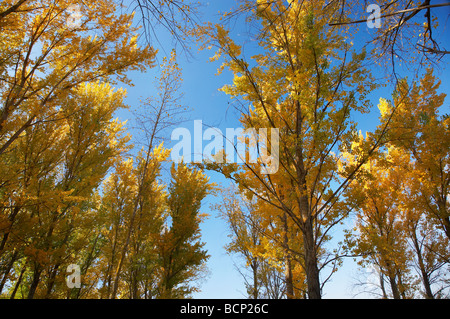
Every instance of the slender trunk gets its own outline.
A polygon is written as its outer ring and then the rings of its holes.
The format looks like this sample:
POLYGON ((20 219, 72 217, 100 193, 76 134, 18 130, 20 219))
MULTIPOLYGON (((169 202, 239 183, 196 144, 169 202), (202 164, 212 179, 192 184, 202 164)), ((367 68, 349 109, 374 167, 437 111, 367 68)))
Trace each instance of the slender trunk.
POLYGON ((11 259, 6 268, 1 282, 0 283, 0 294, 1 294, 8 277, 14 263, 17 259, 18 253, 18 251, 16 250, 11 257, 11 259))
POLYGON ((148 291, 148 280, 145 280, 144 289, 143 288, 144 292, 144 299, 149 299, 148 296, 149 296, 148 291))
POLYGON ((294 299, 293 279, 292 270, 292 264, 291 259, 289 255, 286 255, 286 266, 285 273, 286 291, 286 295, 287 299, 294 299))
POLYGON ((438 196, 436 201, 438 206, 439 214, 438 218, 440 219, 446 235, 450 240, 450 216, 448 216, 448 213, 446 205, 447 200, 446 197, 442 198, 441 196, 438 196))
POLYGON ((112 275, 113 267, 115 260, 116 250, 117 236, 118 230, 117 232, 118 227, 116 227, 115 237, 114 240, 111 255, 111 260, 108 264, 106 271, 106 277, 103 281, 103 286, 101 298, 102 300, 105 294, 108 300, 111 296, 111 291, 112 275), (103 289, 106 289, 106 295, 103 291, 105 290, 103 289))
POLYGON ((396 281, 396 277, 395 273, 391 268, 390 263, 387 263, 388 271, 388 277, 391 288, 391 289, 393 296, 394 299, 401 299, 400 293, 397 282, 396 281))
MULTIPOLYGON (((305 249, 305 269, 307 285, 307 291, 309 299, 321 299, 321 292, 320 281, 317 257, 317 251, 314 232, 313 219, 310 212, 308 200, 307 196, 303 195, 300 199, 300 203, 299 203, 301 215, 304 222, 302 228, 304 251, 305 249)), ((303 187, 303 192, 306 193, 306 186, 303 187)), ((302 184, 306 185, 306 181, 302 184)))
POLYGON ((413 244, 416 252, 419 267, 421 274, 422 280, 424 287, 427 300, 428 299, 434 299, 434 296, 431 289, 431 286, 428 274, 426 270, 422 254, 416 233, 415 229, 411 232, 413 244))
POLYGON ((314 234, 313 219, 311 215, 308 199, 308 192, 306 178, 307 174, 303 159, 303 116, 300 101, 296 99, 296 127, 295 129, 297 140, 295 147, 295 151, 296 163, 295 163, 299 189, 301 195, 298 199, 299 210, 302 221, 301 229, 303 236, 303 241, 305 252, 305 268, 307 285, 308 299, 321 299, 321 294, 319 272, 317 261, 315 237, 314 234))
POLYGON ((43 270, 44 269, 38 263, 35 267, 34 274, 33 272, 33 277, 28 294, 27 299, 33 299, 40 281, 40 277, 43 270))
POLYGON ((131 273, 130 291, 130 295, 131 299, 141 299, 140 296, 138 286, 138 282, 139 270, 137 269, 133 269, 133 270, 131 273))
POLYGON ((434 299, 434 295, 431 289, 431 287, 428 274, 427 275, 426 271, 421 268, 421 270, 422 278, 426 294, 426 298, 429 299, 434 299))
POLYGON ((443 225, 445 233, 449 240, 450 238, 450 218, 448 217, 444 218, 443 219, 443 225))
POLYGON ((303 238, 305 253, 305 270, 306 274, 307 286, 308 295, 309 299, 321 299, 321 292, 320 285, 319 272, 317 264, 317 260, 315 242, 314 238, 313 227, 311 219, 309 219, 305 222, 305 226, 303 232, 303 238))
MULTIPOLYGON (((140 242, 136 240, 136 241, 133 248, 133 255, 131 276, 130 287, 130 295, 132 299, 141 299, 141 294, 139 294, 139 279, 142 269, 141 265, 138 261, 141 254, 141 244, 140 242)), ((140 221, 137 226, 137 230, 140 231, 141 226, 140 225, 140 221)))
POLYGON ((383 299, 388 299, 388 298, 385 287, 384 276, 382 272, 380 271, 379 275, 380 287, 382 291, 383 297, 383 299))
MULTIPOLYGON (((57 260, 59 261, 55 261, 55 264, 49 276, 47 283, 47 289, 44 299, 49 299, 55 283, 56 276, 60 267, 62 263, 61 259, 57 260)), ((69 241, 69 237, 73 229, 72 224, 70 221, 68 230, 66 232, 64 239, 59 243, 59 247, 63 247, 69 241)), ((52 227, 49 233, 49 237, 52 235, 53 231, 53 227, 52 227)), ((53 222, 56 223, 56 217, 53 222)))
POLYGON ((124 263, 126 255, 127 254, 134 222, 137 210, 137 204, 136 204, 131 217, 130 224, 128 228, 126 240, 122 249, 119 260, 118 265, 115 272, 114 278, 113 289, 111 295, 111 299, 116 299, 119 283, 122 267, 124 263))
MULTIPOLYGON (((111 290, 112 272, 112 264, 109 264, 107 270, 106 280, 104 282, 104 286, 106 290, 105 297, 106 295, 106 299, 110 299, 111 290)), ((103 294, 102 292, 101 299, 103 299, 103 294)))
POLYGON ((135 221, 137 216, 138 210, 142 208, 140 208, 140 203, 146 177, 148 173, 148 168, 150 157, 151 150, 149 147, 147 154, 146 161, 144 167, 144 171, 141 179, 139 182, 139 189, 134 202, 132 215, 131 216, 129 225, 124 245, 121 252, 118 265, 115 274, 114 284, 111 299, 115 299, 117 292, 122 268, 126 255, 128 251, 128 247, 130 243, 135 221))
POLYGON ((10 299, 14 299, 18 289, 20 285, 24 274, 26 270, 26 263, 25 263, 22 268, 19 276, 17 280, 13 291, 10 297, 10 299))
POLYGON ((58 270, 60 266, 60 263, 59 263, 55 265, 49 276, 47 284, 47 290, 44 298, 46 299, 50 299, 51 293, 52 292, 56 277, 58 270))
POLYGON ((397 271, 398 283, 398 284, 400 295, 402 299, 406 299, 406 290, 404 285, 403 285, 401 273, 400 271, 397 271))
MULTIPOLYGON (((33 278, 27 298, 29 299, 33 299, 37 288, 39 284, 41 275, 43 270, 43 267, 38 262, 34 262, 35 266, 34 271, 33 278)), ((44 246, 47 251, 50 247, 50 240, 52 235, 58 218, 56 212, 53 217, 48 231, 44 240, 45 240, 44 246)))
POLYGON ((253 258, 252 263, 252 267, 253 277, 253 292, 252 290, 253 299, 258 299, 259 295, 259 291, 258 272, 258 263, 257 258, 253 258))
POLYGON ((118 266, 116 270, 115 275, 113 290, 111 298, 114 299, 116 298, 121 271, 131 239, 131 236, 134 228, 134 224, 137 216, 138 211, 141 209, 141 205, 140 205, 142 194, 144 190, 144 185, 146 181, 148 174, 148 168, 150 160, 152 147, 153 139, 155 132, 156 126, 151 137, 150 145, 148 149, 142 175, 139 181, 139 188, 134 202, 133 209, 124 245, 121 252, 119 261, 118 266))
MULTIPOLYGON (((9 216, 8 218, 10 223, 10 224, 7 231, 4 234, 2 240, 0 244, 0 257, 5 251, 5 247, 14 222, 16 217, 20 210, 20 207, 16 206, 9 216)), ((1 289, 0 291, 1 293, 1 289)))
POLYGON ((116 257, 116 252, 118 243, 119 227, 120 229, 119 224, 116 224, 115 227, 113 243, 111 254, 111 259, 108 265, 106 273, 106 278, 104 281, 104 286, 106 286, 106 297, 107 299, 111 298, 112 275, 114 265, 116 257))
POLYGON ((288 230, 287 217, 286 212, 283 216, 282 220, 284 229, 284 239, 285 261, 285 272, 286 294, 287 299, 294 299, 293 277, 292 272, 292 267, 290 250, 289 245, 288 230))

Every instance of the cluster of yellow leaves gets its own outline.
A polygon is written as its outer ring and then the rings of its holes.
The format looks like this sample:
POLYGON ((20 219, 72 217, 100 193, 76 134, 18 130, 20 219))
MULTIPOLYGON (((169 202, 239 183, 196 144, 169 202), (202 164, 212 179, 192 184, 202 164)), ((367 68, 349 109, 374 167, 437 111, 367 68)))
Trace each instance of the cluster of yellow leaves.
MULTIPOLYGON (((386 139, 387 147, 385 152, 380 152, 363 167, 362 171, 346 192, 349 201, 357 212, 354 235, 348 237, 347 243, 354 253, 362 255, 361 264, 374 264, 380 269, 381 282, 386 278, 392 292, 382 291, 383 297, 408 298, 423 294, 427 298, 436 298, 441 296, 431 285, 431 273, 444 266, 449 255, 448 242, 450 238, 449 225, 450 213, 448 199, 450 177, 448 167, 450 156, 448 117, 438 115, 446 95, 437 93, 439 83, 432 74, 432 70, 428 70, 420 82, 409 87, 405 81, 399 82, 392 103, 384 99, 380 99, 381 127, 387 130, 386 139), (410 266, 415 261, 419 266, 418 276, 423 284, 421 290, 414 283, 414 271, 410 266)), ((361 136, 358 143, 351 147, 358 147, 364 144, 365 139, 361 136)), ((432 279, 436 282, 445 281, 445 276, 432 279)), ((353 162, 354 158, 348 157, 347 163, 353 162)))
MULTIPOLYGON (((247 60, 241 47, 230 37, 230 33, 221 26, 208 24, 198 31, 205 48, 215 48, 217 53, 211 60, 224 59, 219 71, 228 68, 234 75, 232 84, 224 86, 221 90, 234 99, 241 99, 241 104, 249 104, 248 112, 243 111, 240 120, 244 128, 280 128, 279 172, 266 176, 260 173, 263 162, 261 158, 256 164, 248 163, 239 168, 228 165, 210 165, 209 168, 223 173, 234 180, 244 195, 255 195, 259 201, 264 202, 277 212, 278 218, 286 216, 290 224, 289 236, 295 236, 294 243, 303 249, 292 263, 291 271, 302 268, 307 275, 307 295, 312 298, 320 298, 319 270, 321 258, 328 256, 321 247, 329 238, 328 231, 348 214, 337 203, 337 193, 333 188, 336 182, 342 182, 338 173, 340 149, 354 141, 356 124, 351 121, 350 114, 354 111, 364 112, 368 110, 368 102, 365 96, 374 86, 369 72, 361 65, 366 56, 365 51, 354 53, 347 40, 350 35, 347 30, 337 30, 327 26, 337 4, 329 4, 324 1, 256 1, 244 1, 241 9, 254 8, 249 19, 255 19, 259 27, 256 39, 261 52, 247 60)), ((281 250, 286 258, 286 244, 281 250)), ((272 247, 274 253, 281 249, 272 247)), ((280 230, 281 224, 274 229, 280 230)), ((360 167, 355 165, 354 170, 360 167)))
MULTIPOLYGON (((116 1, 108 0, 81 3, 73 0, 51 1, 7 1, 0 3, 0 265, 0 292, 12 297, 33 298, 62 298, 127 297, 131 298, 184 297, 195 289, 190 283, 191 279, 203 273, 204 262, 208 257, 199 240, 199 224, 204 217, 199 211, 201 201, 211 189, 207 179, 201 172, 182 165, 172 169, 172 185, 168 188, 161 180, 161 165, 168 159, 169 151, 162 144, 142 151, 132 159, 125 155, 132 147, 124 122, 114 117, 117 111, 127 107, 124 103, 126 90, 113 88, 118 82, 133 85, 127 75, 129 71, 143 71, 153 66, 156 52, 152 47, 138 45, 138 28, 133 27, 134 12, 121 14, 116 1), (71 263, 80 266, 83 285, 81 289, 69 290, 65 284, 66 269, 71 263)), ((159 88, 162 102, 175 104, 179 101, 174 96, 182 78, 173 53, 169 61, 165 57, 159 88)), ((160 1, 159 7, 176 5, 184 1, 160 1)), ((184 4, 179 9, 187 11, 190 7, 184 4)), ((175 115, 162 113, 159 117, 175 115)), ((160 128, 155 121, 154 131, 160 128)), ((167 106, 165 112, 173 112, 167 106)))

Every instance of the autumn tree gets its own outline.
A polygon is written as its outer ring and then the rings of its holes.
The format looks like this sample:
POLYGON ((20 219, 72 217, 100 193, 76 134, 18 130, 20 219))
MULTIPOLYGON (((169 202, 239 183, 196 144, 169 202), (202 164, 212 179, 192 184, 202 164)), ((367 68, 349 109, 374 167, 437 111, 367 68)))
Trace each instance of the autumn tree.
POLYGON ((115 170, 104 183, 103 188, 104 195, 102 197, 99 213, 103 220, 102 231, 102 253, 99 257, 99 262, 101 266, 102 284, 100 295, 103 299, 112 297, 114 287, 117 287, 116 295, 136 299, 145 296, 151 296, 153 292, 150 285, 141 285, 142 281, 152 279, 152 271, 155 267, 155 243, 165 221, 164 205, 165 197, 164 186, 159 183, 157 179, 160 175, 161 165, 169 153, 163 147, 157 147, 152 152, 151 163, 147 164, 151 171, 147 177, 145 189, 142 193, 140 214, 135 215, 133 221, 134 202, 138 189, 138 180, 144 161, 141 155, 137 157, 137 167, 134 167, 132 159, 120 161, 116 166, 115 170), (125 275, 117 280, 116 272, 118 265, 122 261, 125 275), (121 259, 121 253, 128 239, 125 261, 121 259), (131 234, 128 230, 133 226, 131 234), (115 285, 115 280, 121 281, 115 285))
POLYGON ((148 168, 153 170, 147 182, 141 198, 139 213, 133 217, 135 196, 138 190, 138 179, 144 162, 140 160, 140 164, 133 168, 133 162, 129 160, 119 163, 114 174, 104 183, 105 194, 102 200, 101 214, 104 219, 102 253, 99 257, 103 285, 99 292, 102 298, 130 298, 134 299, 173 298, 185 298, 198 288, 193 284, 205 273, 205 262, 208 256, 202 248, 204 244, 200 242, 200 223, 203 218, 199 211, 203 199, 208 193, 211 187, 203 173, 190 169, 182 164, 172 167, 172 180, 168 189, 160 182, 161 166, 169 152, 160 146, 153 151, 148 168), (125 257, 122 261, 121 275, 117 284, 116 271, 120 261, 123 248, 127 241, 131 222, 134 223, 125 257), (115 297, 113 294, 116 287, 115 297))
POLYGON ((448 196, 450 183, 449 158, 450 145, 448 136, 449 132, 449 117, 444 114, 440 114, 446 94, 438 92, 440 81, 435 78, 430 68, 419 82, 414 82, 411 87, 405 82, 399 83, 392 104, 384 99, 380 108, 382 123, 391 122, 391 128, 388 132, 387 138, 391 144, 400 148, 409 154, 414 161, 413 169, 420 184, 420 196, 422 208, 426 211, 429 217, 445 232, 446 236, 450 239, 450 214, 448 196), (388 117, 394 106, 398 110, 393 117, 388 117))
POLYGON ((323 284, 326 280, 321 283, 320 271, 330 265, 333 272, 339 260, 333 252, 325 252, 324 245, 329 238, 329 231, 346 217, 348 212, 339 204, 339 196, 361 167, 380 144, 380 140, 376 135, 360 150, 358 164, 348 169, 344 179, 338 173, 339 149, 356 138, 355 125, 349 117, 355 111, 365 111, 368 105, 364 95, 374 87, 370 81, 369 73, 363 66, 365 52, 356 53, 351 51, 349 35, 328 26, 328 21, 335 8, 316 1, 275 1, 268 3, 258 1, 252 17, 259 29, 257 37, 260 54, 254 55, 252 61, 245 60, 241 47, 231 39, 227 30, 220 25, 208 25, 199 32, 207 46, 217 48, 217 54, 213 59, 224 58, 223 68, 227 67, 234 75, 233 84, 224 87, 223 91, 238 101, 236 105, 240 106, 241 122, 244 128, 269 128, 279 129, 279 170, 274 174, 261 174, 261 167, 266 163, 261 155, 257 164, 245 163, 240 167, 233 164, 207 164, 208 168, 223 172, 225 176, 233 179, 242 188, 285 213, 302 237, 303 266, 306 276, 308 298, 320 298, 323 284))
POLYGON ((448 278, 445 270, 448 265, 448 240, 435 222, 427 218, 427 214, 420 202, 420 193, 416 188, 420 180, 415 174, 412 168, 414 164, 408 153, 401 149, 392 146, 378 158, 368 163, 363 169, 364 173, 349 186, 346 196, 356 212, 356 226, 351 234, 347 235, 347 247, 352 250, 353 255, 363 257, 359 262, 363 269, 367 269, 373 266, 378 270, 380 295, 386 298, 409 298, 424 297, 429 299, 446 297, 448 285, 448 278))
POLYGON ((182 164, 172 168, 171 183, 167 190, 162 177, 163 166, 171 151, 163 147, 162 136, 165 130, 178 121, 177 117, 186 109, 181 103, 182 95, 179 91, 181 84, 181 71, 177 65, 175 51, 170 58, 163 58, 161 73, 156 82, 159 95, 147 99, 138 117, 138 122, 145 134, 144 146, 134 158, 120 159, 116 167, 116 171, 104 182, 104 194, 100 211, 104 221, 103 234, 104 253, 99 256, 103 276, 102 287, 99 292, 102 298, 184 298, 197 289, 193 283, 201 277, 205 270, 204 263, 208 257, 206 251, 202 250, 203 244, 199 242, 199 227, 202 217, 199 213, 201 202, 211 189, 206 177, 199 171, 190 169, 182 164))
MULTIPOLYGON (((357 212, 356 239, 352 242, 357 248, 353 252, 363 254, 363 263, 368 260, 378 266, 383 278, 388 278, 393 298, 402 298, 401 290, 410 292, 402 296, 422 296, 429 298, 445 297, 448 280, 444 270, 448 265, 448 237, 446 223, 448 212, 448 156, 449 146, 445 137, 448 131, 446 124, 447 117, 439 114, 446 94, 438 94, 439 83, 433 75, 432 70, 427 70, 419 82, 414 82, 410 87, 404 79, 398 82, 392 101, 381 99, 379 104, 381 125, 386 127, 386 123, 391 122, 385 134, 387 149, 379 154, 376 160, 371 161, 349 188, 347 196, 357 212), (415 291, 412 278, 407 285, 401 274, 409 273, 417 283, 421 283, 422 289, 415 291), (396 269, 389 270, 389 266, 396 265, 396 269)), ((384 290, 383 294, 386 298, 389 294, 384 290)), ((357 142, 351 147, 358 147, 357 142)), ((365 140, 361 135, 360 140, 365 140)), ((354 160, 350 155, 349 160, 354 160)))
MULTIPOLYGON (((127 296, 131 298, 151 298, 156 296, 163 272, 155 243, 161 243, 162 226, 167 224, 168 209, 177 203, 168 203, 164 185, 160 179, 161 166, 170 152, 157 142, 162 131, 175 122, 167 120, 177 115, 181 98, 178 92, 181 76, 173 53, 169 60, 164 58, 161 78, 157 85, 159 96, 145 103, 152 115, 150 127, 145 127, 148 139, 146 146, 133 160, 128 159, 130 137, 124 133, 124 123, 112 117, 116 111, 124 107, 125 90, 111 87, 118 82, 133 85, 125 73, 135 70, 143 71, 153 65, 156 52, 151 46, 138 46, 138 28, 132 27, 134 14, 118 14, 119 5, 113 1, 98 1, 94 3, 62 2, 39 2, 31 1, 5 1, 0 6, 1 81, 0 146, 0 193, 1 207, 0 224, 1 290, 7 287, 10 298, 86 298, 127 296), (67 290, 65 279, 67 266, 73 264, 80 266, 83 283, 81 288, 67 290)), ((168 291, 172 290, 198 276, 207 256, 202 250, 194 259, 177 265, 184 269, 168 291)), ((192 233, 173 243, 176 251, 190 243, 199 251, 198 207, 206 191, 192 197, 192 233)), ((210 187, 202 173, 179 167, 172 178, 191 176, 190 183, 201 182, 199 191, 210 187)), ((188 6, 180 9, 188 13, 188 6)), ((180 2, 170 2, 176 7, 180 2)), ((169 193, 172 199, 177 195, 169 193)))
POLYGON ((389 294, 385 288, 382 296, 387 297, 391 295, 395 300, 412 296, 409 292, 411 284, 408 274, 410 270, 408 264, 411 257, 407 242, 407 238, 404 234, 402 212, 399 200, 403 187, 403 171, 386 165, 383 160, 402 166, 400 155, 393 150, 389 150, 386 159, 372 160, 365 165, 364 172, 347 190, 346 195, 352 203, 356 211, 356 218, 355 237, 354 241, 348 241, 349 246, 353 246, 353 253, 362 256, 361 265, 376 265, 380 271, 381 278, 387 278, 391 293, 389 294))
MULTIPOLYGON (((21 169, 2 176, 15 178, 2 185, 2 221, 6 221, 2 230, 2 256, 10 254, 24 260, 31 273, 29 285, 28 298, 34 297, 45 273, 46 283, 39 293, 39 297, 50 297, 58 275, 65 275, 64 265, 70 264, 74 257, 69 251, 75 253, 81 248, 80 244, 86 240, 79 228, 93 218, 90 212, 95 206, 95 190, 99 185, 116 158, 127 149, 126 144, 129 138, 123 134, 123 123, 113 120, 113 113, 123 106, 124 90, 115 91, 107 84, 91 83, 79 86, 75 92, 66 98, 65 102, 56 115, 62 120, 45 122, 41 125, 27 128, 25 136, 17 141, 12 150, 2 155, 2 161, 12 160, 21 169)), ((3 161, 2 169, 11 170, 5 166, 3 161)))
POLYGON ((55 120, 55 113, 52 107, 60 104, 77 85, 98 80, 112 83, 113 78, 129 83, 125 73, 132 70, 143 70, 152 65, 155 53, 151 47, 141 48, 137 47, 137 29, 131 26, 133 14, 116 15, 116 4, 112 1, 103 1, 86 4, 81 9, 77 2, 70 3, 40 2, 30 1, 24 3, 18 10, 3 19, 10 19, 11 23, 2 22, 1 37, 2 49, 2 106, 0 118, 0 155, 4 153, 28 126, 40 125, 43 121, 55 120), (82 16, 76 23, 72 22, 71 9, 76 6, 83 12, 82 16))
POLYGON ((404 186, 400 195, 400 205, 403 211, 403 227, 413 258, 411 263, 412 269, 416 272, 422 287, 419 292, 419 297, 423 297, 428 299, 443 298, 448 298, 448 287, 449 280, 447 270, 449 262, 449 240, 432 218, 428 218, 428 214, 421 204, 421 194, 420 189, 421 179, 416 176, 413 168, 414 162, 411 160, 407 166, 408 171, 404 176, 404 186))
POLYGON ((257 299, 262 298, 276 299, 285 298, 293 298, 304 293, 304 273, 301 267, 296 267, 300 274, 292 270, 295 266, 293 254, 300 255, 296 250, 302 245, 298 243, 293 243, 301 237, 292 236, 292 232, 289 231, 285 214, 281 210, 277 210, 260 201, 253 195, 249 200, 234 187, 230 187, 222 192, 223 201, 215 206, 227 223, 230 230, 231 241, 226 247, 228 253, 242 257, 242 266, 237 265, 239 271, 245 281, 249 298, 257 299))
POLYGON ((2 85, 1 96, 2 104, 0 120, 0 157, 3 174, 1 183, 2 203, 2 240, 0 253, 7 266, 2 279, 2 288, 8 279, 15 262, 21 263, 12 296, 24 286, 28 298, 53 296, 54 287, 65 280, 59 280, 65 271, 64 266, 72 261, 73 255, 85 244, 91 243, 79 227, 89 225, 90 212, 95 206, 95 190, 116 158, 126 150, 125 145, 128 138, 121 136, 123 123, 113 120, 113 112, 124 107, 123 100, 125 94, 123 90, 114 91, 110 84, 117 80, 130 83, 125 73, 131 70, 143 70, 152 65, 155 53, 151 47, 141 48, 137 47, 137 29, 131 26, 133 14, 116 15, 116 5, 109 0, 84 5, 82 16, 74 17, 74 11, 81 10, 79 3, 20 1, 14 4, 8 1, 2 3, 1 25, 2 85), (45 273, 45 288, 41 285, 45 273))
POLYGON ((263 288, 259 278, 260 276, 263 260, 256 251, 260 248, 261 242, 260 222, 253 209, 251 201, 244 201, 238 197, 235 190, 230 188, 222 192, 222 203, 216 207, 221 213, 222 218, 226 221, 229 227, 230 231, 231 242, 226 247, 228 253, 234 253, 242 256, 245 267, 250 269, 250 273, 249 277, 239 270, 245 280, 248 296, 257 300, 260 296, 263 288))
POLYGON ((392 119, 392 126, 387 135, 389 143, 408 155, 411 159, 408 165, 408 173, 405 180, 406 185, 402 193, 403 199, 402 204, 404 212, 407 216, 405 220, 405 226, 415 254, 417 267, 424 287, 424 295, 428 298, 434 298, 445 293, 446 279, 441 270, 448 263, 449 217, 449 203, 448 198, 450 178, 448 167, 450 145, 448 143, 448 116, 441 114, 446 94, 438 93, 440 84, 430 68, 424 74, 419 82, 415 82, 410 86, 403 81, 397 88, 398 93, 394 95, 392 104, 387 101, 382 101, 381 114, 382 122, 386 122, 386 114, 392 109, 393 105, 398 105, 398 111, 392 119), (434 293, 430 283, 434 283, 434 293))
MULTIPOLYGON (((44 263, 48 263, 52 249, 56 250, 52 243, 55 232, 59 233, 58 254, 63 254, 62 247, 70 240, 74 224, 69 223, 66 230, 58 230, 57 226, 86 208, 81 203, 87 200, 112 164, 112 159, 124 150, 124 139, 118 136, 122 130, 122 122, 112 120, 112 114, 118 109, 124 107, 123 100, 125 92, 121 90, 114 93, 110 84, 115 79, 130 83, 124 73, 131 70, 143 70, 152 64, 155 54, 151 47, 137 48, 137 29, 130 26, 133 18, 131 14, 116 15, 114 2, 103 1, 85 5, 82 16, 73 17, 75 8, 81 11, 79 3, 20 1, 14 3, 7 1, 2 3, 0 19, 2 90, 1 88, 0 143, 2 210, 2 242, 0 246, 0 255, 6 254, 14 225, 26 233, 15 235, 35 266, 29 297, 33 297, 40 282, 44 263), (36 234, 37 241, 31 240, 26 234, 33 233, 38 221, 42 227, 36 234), (97 164, 101 169, 93 169, 97 164)), ((61 268, 61 261, 55 261, 49 273, 46 296, 50 295, 56 274, 61 268)), ((6 278, 19 252, 16 248, 8 262, 2 283, 6 278)), ((27 275, 23 266, 18 283, 27 275)))
POLYGON ((198 289, 192 282, 201 278, 205 272, 205 261, 210 257, 203 248, 205 243, 200 242, 200 231, 199 224, 206 216, 200 213, 201 203, 204 198, 212 189, 207 177, 199 170, 188 168, 185 164, 181 163, 177 165, 173 164, 171 170, 172 180, 168 190, 168 214, 171 223, 162 231, 159 241, 158 246, 161 269, 159 288, 159 298, 185 298, 198 289))
POLYGON ((160 184, 161 165, 168 155, 168 151, 160 146, 152 152, 151 161, 148 166, 152 173, 147 181, 141 196, 139 212, 133 219, 134 203, 138 188, 138 180, 144 161, 140 160, 139 164, 135 169, 131 160, 125 161, 118 165, 116 171, 105 183, 105 195, 102 200, 101 212, 105 221, 103 232, 105 236, 102 253, 99 257, 102 261, 103 286, 100 292, 103 298, 117 297, 137 299, 166 298, 180 298, 188 296, 196 287, 188 285, 204 273, 204 262, 207 258, 206 252, 200 249, 204 245, 199 242, 199 227, 202 217, 198 212, 202 200, 206 195, 210 186, 202 172, 193 171, 182 165, 172 168, 172 183, 167 192, 164 184, 160 184), (117 279, 115 272, 121 259, 121 253, 127 241, 131 222, 134 223, 129 242, 118 283, 114 284, 117 279), (114 287, 117 286, 116 296, 112 296, 114 287))

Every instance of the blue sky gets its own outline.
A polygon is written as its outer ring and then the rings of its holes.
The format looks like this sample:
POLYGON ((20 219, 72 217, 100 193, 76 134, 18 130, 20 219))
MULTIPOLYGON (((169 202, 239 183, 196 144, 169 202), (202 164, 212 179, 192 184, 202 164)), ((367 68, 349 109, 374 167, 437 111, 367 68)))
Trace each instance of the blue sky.
MULTIPOLYGON (((226 127, 238 127, 238 114, 229 104, 229 98, 223 93, 217 90, 224 85, 232 82, 232 75, 226 72, 219 76, 215 75, 220 62, 207 62, 214 52, 206 51, 197 52, 193 47, 193 57, 188 59, 184 55, 179 55, 179 63, 183 73, 183 80, 184 103, 190 107, 189 120, 181 126, 188 128, 192 132, 193 120, 201 119, 204 124, 220 128, 224 133, 226 127)), ((194 295, 195 298, 245 298, 245 288, 241 276, 235 269, 234 263, 240 263, 239 257, 227 255, 224 248, 225 244, 229 242, 227 226, 209 206, 221 199, 209 195, 203 202, 202 212, 211 214, 202 226, 202 238, 211 257, 208 262, 210 274, 201 286, 201 292, 194 295)), ((356 263, 349 259, 344 262, 344 266, 332 277, 332 281, 325 286, 324 293, 324 298, 350 298, 354 295, 351 290, 358 272, 356 263)), ((158 73, 158 68, 154 68, 143 74, 132 72, 131 77, 135 86, 127 89, 128 95, 126 101, 129 105, 136 106, 141 98, 145 98, 155 94, 154 85, 154 78, 158 73)), ((392 88, 388 87, 372 92, 371 97, 374 107, 370 114, 355 115, 354 119, 359 122, 359 127, 363 132, 373 130, 378 123, 378 112, 376 105, 380 97, 390 99, 392 88)), ((202 19, 217 22, 219 17, 218 11, 227 11, 237 2, 233 0, 219 0, 204 2, 202 19)), ((450 92, 450 79, 448 71, 444 69, 435 73, 442 81, 441 92, 450 92)), ((213 182, 220 183, 226 188, 230 183, 217 173, 207 172, 213 182)), ((357 39, 361 44, 373 30, 362 26, 357 39)), ((436 12, 443 26, 450 11, 446 7, 436 12)), ((245 27, 237 24, 233 37, 245 37, 245 32, 239 33, 245 27)), ((166 52, 170 52, 170 44, 162 31, 161 43, 165 46, 166 52)), ((122 120, 129 119, 131 124, 133 119, 130 112, 122 112, 118 115, 122 120)), ((336 240, 340 239, 340 229, 335 229, 336 240)), ((449 98, 446 98, 446 112, 450 113, 449 106, 449 98)), ((372 69, 373 73, 377 76, 382 74, 376 69, 372 69)), ((444 45, 448 50, 450 46, 448 41, 444 45)), ((443 34, 449 34, 448 30, 442 30, 443 34)), ((351 227, 352 220, 346 222, 351 227)), ((441 64, 448 63, 448 59, 441 64)))

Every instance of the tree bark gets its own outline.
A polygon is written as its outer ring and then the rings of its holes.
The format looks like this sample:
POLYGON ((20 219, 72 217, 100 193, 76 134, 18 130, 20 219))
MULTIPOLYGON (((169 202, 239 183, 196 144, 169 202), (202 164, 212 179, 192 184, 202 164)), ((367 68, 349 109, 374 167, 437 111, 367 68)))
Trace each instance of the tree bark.
POLYGON ((16 250, 11 257, 11 259, 8 264, 4 272, 3 278, 2 279, 0 283, 0 294, 1 294, 10 272, 14 264, 17 259, 18 255, 18 251, 16 250))
POLYGON ((258 270, 258 263, 257 258, 253 258, 252 264, 253 280, 253 292, 252 290, 253 299, 258 299, 259 295, 259 291, 258 270))
POLYGON ((43 269, 42 268, 39 264, 37 264, 34 271, 33 277, 28 294, 27 299, 33 299, 37 289, 38 285, 40 281, 40 277, 43 269))
POLYGON ((21 283, 22 279, 27 267, 26 268, 26 263, 25 263, 22 268, 19 276, 17 280, 13 291, 10 297, 10 299, 14 299, 18 289, 21 283))
POLYGON ((307 285, 308 299, 321 299, 321 290, 320 285, 319 272, 317 264, 317 259, 313 228, 312 222, 310 218, 305 222, 303 233, 303 238, 305 253, 305 268, 307 285))
POLYGON ((398 285, 396 281, 396 277, 395 273, 390 265, 390 263, 387 263, 388 271, 388 277, 391 288, 391 289, 393 296, 394 299, 401 299, 400 292, 398 288, 398 285))
MULTIPOLYGON (((10 233, 14 223, 15 219, 15 218, 19 212, 21 207, 18 206, 17 205, 8 217, 10 224, 7 231, 4 234, 2 240, 0 244, 0 257, 5 251, 5 247, 10 233)), ((1 293, 1 289, 0 291, 1 293)))
POLYGON ((422 280, 424 287, 427 300, 428 299, 434 299, 434 296, 431 289, 431 286, 428 274, 425 268, 425 266, 422 254, 416 233, 415 228, 411 233, 414 247, 416 252, 419 267, 421 274, 422 280))
POLYGON ((288 230, 287 217, 286 212, 283 217, 284 235, 285 262, 286 264, 285 273, 286 295, 287 299, 294 299, 293 277, 292 272, 291 254, 290 253, 289 245, 288 230))
POLYGON ((48 279, 47 283, 47 287, 46 294, 44 298, 45 299, 50 299, 52 291, 54 286, 57 273, 59 268, 61 264, 59 263, 57 263, 52 270, 48 279))

